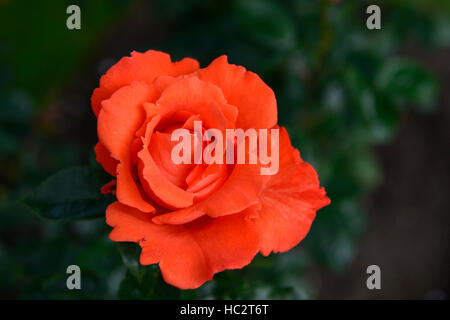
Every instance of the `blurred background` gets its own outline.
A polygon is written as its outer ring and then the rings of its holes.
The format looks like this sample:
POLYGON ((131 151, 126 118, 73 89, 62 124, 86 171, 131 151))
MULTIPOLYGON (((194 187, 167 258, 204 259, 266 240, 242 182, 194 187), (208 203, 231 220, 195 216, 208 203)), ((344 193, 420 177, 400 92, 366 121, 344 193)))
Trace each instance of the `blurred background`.
POLYGON ((447 299, 449 294, 450 128, 450 2, 446 0, 371 1, 267 0, 221 1, 209 0, 121 1, 117 0, 75 1, 33 1, 1 0, 0 5, 0 298, 15 299, 205 298, 284 299, 447 299), (63 168, 89 164, 96 141, 96 122, 88 100, 101 75, 113 64, 134 50, 143 52, 149 48, 171 53, 173 61, 192 56, 205 68, 218 55, 227 54, 230 62, 258 73, 277 95, 280 124, 287 127, 294 144, 300 150, 302 157, 316 168, 333 204, 319 211, 308 237, 292 251, 263 258, 259 255, 246 269, 222 272, 197 291, 181 291, 161 283, 157 269, 149 267, 143 281, 134 279, 123 263, 117 244, 108 239, 109 228, 102 219, 62 222, 49 221, 38 217, 19 202, 45 178, 63 168), (72 264, 78 264, 82 271, 82 290, 68 290, 66 268, 72 264), (81 9, 81 30, 67 30, 66 7, 76 3, 81 9), (381 290, 368 290, 366 268, 373 263, 381 267, 381 290), (381 7, 381 30, 368 30, 366 9, 372 3, 381 7))

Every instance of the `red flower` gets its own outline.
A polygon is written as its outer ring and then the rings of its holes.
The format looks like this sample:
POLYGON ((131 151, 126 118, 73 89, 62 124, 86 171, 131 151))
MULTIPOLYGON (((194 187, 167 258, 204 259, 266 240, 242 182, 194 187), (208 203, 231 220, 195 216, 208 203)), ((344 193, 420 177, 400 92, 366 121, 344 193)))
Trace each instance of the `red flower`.
POLYGON ((191 164, 187 163, 175 164, 171 158, 171 151, 175 143, 171 140, 171 133, 179 127, 191 130, 194 120, 201 120, 205 128, 216 128, 222 132, 229 128, 277 129, 277 109, 274 93, 256 74, 236 65, 228 64, 226 55, 220 57, 201 70, 197 61, 189 58, 172 63, 169 55, 154 50, 144 53, 133 52, 130 57, 123 58, 103 75, 91 98, 92 108, 98 119, 98 143, 95 148, 97 160, 116 180, 103 188, 103 192, 116 192, 117 201, 109 206, 106 212, 106 222, 114 228, 109 237, 114 241, 137 241, 142 248, 140 262, 144 265, 158 263, 165 281, 182 289, 196 288, 222 270, 241 268, 248 264, 259 251, 265 256, 273 252, 284 252, 298 244, 307 235, 317 210, 330 203, 312 166, 302 160, 298 151, 292 147, 286 129, 279 128, 279 171, 274 175, 260 175, 261 164, 191 164))

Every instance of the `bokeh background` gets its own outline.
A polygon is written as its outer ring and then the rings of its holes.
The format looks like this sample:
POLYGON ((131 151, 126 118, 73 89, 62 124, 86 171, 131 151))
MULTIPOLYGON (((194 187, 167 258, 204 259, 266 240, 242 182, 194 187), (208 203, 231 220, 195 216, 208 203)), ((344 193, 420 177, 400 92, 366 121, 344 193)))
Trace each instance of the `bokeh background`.
POLYGON ((212 0, 112 1, 33 1, 1 0, 0 5, 0 298, 17 299, 203 298, 292 299, 330 298, 349 299, 447 299, 449 293, 450 129, 450 2, 445 0, 339 1, 299 0, 274 1, 268 0, 218 1, 212 0), (187 56, 198 59, 203 67, 222 54, 227 54, 231 63, 242 65, 257 73, 276 92, 280 124, 287 127, 295 146, 299 148, 303 158, 314 165, 332 201, 331 205, 319 211, 308 237, 292 251, 264 258, 258 256, 246 269, 222 272, 198 290, 180 291, 164 284, 156 268, 144 268, 143 276, 137 277, 123 264, 124 249, 107 239, 109 229, 103 219, 62 222, 45 220, 37 216, 20 203, 46 177, 66 167, 89 164, 96 141, 96 122, 90 108, 89 98, 101 75, 114 63, 134 50, 143 51, 155 49, 170 53, 175 61, 187 56), (379 4, 382 16, 382 30, 367 30, 365 8, 370 4, 379 4), (82 290, 67 290, 66 285, 66 267, 73 263, 82 269, 82 290), (373 263, 381 267, 382 290, 368 290, 366 286, 366 268, 373 263), (66 9, 72 3, 81 7, 81 30, 68 30, 66 9))

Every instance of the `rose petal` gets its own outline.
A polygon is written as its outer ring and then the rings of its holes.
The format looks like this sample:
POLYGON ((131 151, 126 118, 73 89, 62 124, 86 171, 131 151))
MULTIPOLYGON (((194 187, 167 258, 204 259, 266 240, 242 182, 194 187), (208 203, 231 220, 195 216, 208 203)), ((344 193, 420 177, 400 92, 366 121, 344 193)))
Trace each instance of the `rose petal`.
POLYGON ((179 111, 187 111, 195 114, 199 114, 202 121, 202 126, 206 128, 215 128, 224 131, 227 126, 228 120, 222 111, 222 105, 226 105, 226 101, 220 89, 216 86, 210 83, 200 80, 196 77, 188 77, 177 81, 167 87, 155 104, 160 107, 161 121, 166 123, 169 122, 174 114, 179 111))
POLYGON ((111 96, 112 92, 110 90, 103 88, 100 87, 95 89, 91 97, 91 105, 94 113, 97 118, 101 108, 101 103, 102 101, 107 99, 111 96))
POLYGON ((115 180, 111 180, 111 181, 105 184, 101 189, 101 193, 104 194, 115 194, 116 192, 116 187, 117 181, 115 180))
POLYGON ((260 234, 260 252, 266 256, 273 252, 284 252, 297 245, 307 234, 315 217, 317 210, 329 204, 330 200, 326 197, 324 189, 320 187, 317 174, 312 166, 301 159, 297 150, 293 148, 285 128, 280 128, 280 165, 278 173, 271 178, 261 195, 261 209, 249 208, 245 213, 256 214, 255 224, 260 234))
POLYGON ((113 176, 116 176, 117 164, 118 166, 119 161, 111 157, 110 153, 106 148, 101 142, 98 142, 95 147, 94 150, 96 155, 96 159, 98 163, 100 163, 106 172, 113 176))
POLYGON ((195 59, 185 58, 177 62, 172 62, 169 54, 152 50, 143 53, 133 51, 130 57, 124 57, 119 62, 112 66, 100 80, 100 86, 95 90, 91 100, 92 109, 97 117, 101 107, 101 102, 111 96, 115 91, 124 86, 129 85, 132 81, 136 81, 140 80, 150 84, 159 76, 178 76, 184 74, 188 74, 193 72, 199 68, 199 64, 195 59))
POLYGON ((138 169, 142 185, 147 194, 159 204, 171 208, 184 208, 193 204, 194 195, 191 193, 184 190, 171 182, 162 172, 160 167, 155 162, 148 148, 155 128, 161 119, 160 115, 156 115, 147 125, 147 130, 144 138, 143 139, 143 148, 138 154, 139 161, 138 164, 138 169))
POLYGON ((220 164, 212 163, 206 167, 202 174, 195 179, 189 182, 189 186, 187 190, 193 192, 197 192, 206 187, 217 180, 222 177, 226 177, 227 173, 227 164, 220 164))
MULTIPOLYGON (((177 224, 181 216, 183 216, 183 221, 191 221, 199 217, 199 211, 214 218, 235 214, 259 203, 259 196, 270 176, 264 175, 260 175, 260 165, 237 165, 225 183, 221 178, 212 184, 207 186, 216 192, 205 190, 204 192, 208 192, 209 196, 199 202, 188 208, 167 213, 156 218, 157 223, 177 224)), ((196 197, 203 198, 203 193, 201 189, 196 197)))
POLYGON ((136 130, 139 128, 145 117, 145 113, 142 107, 142 103, 151 99, 153 92, 148 85, 142 82, 132 82, 131 84, 118 90, 112 95, 110 99, 103 101, 101 110, 98 117, 98 133, 100 141, 111 153, 112 157, 120 162, 117 168, 117 196, 118 200, 125 204, 136 207, 142 211, 147 212, 154 211, 154 207, 146 201, 144 199, 136 184, 134 175, 132 171, 132 161, 130 151, 130 147, 134 138, 136 130))
POLYGON ((171 134, 165 133, 155 132, 151 138, 151 142, 149 146, 149 150, 152 157, 158 167, 164 175, 170 182, 183 189, 187 188, 186 178, 189 173, 193 168, 194 164, 183 164, 185 163, 175 164, 172 160, 171 155, 173 147, 179 142, 177 141, 171 141, 171 134))
POLYGON ((251 128, 272 128, 277 122, 277 108, 275 96, 273 92, 261 79, 258 75, 252 72, 248 71, 243 67, 229 64, 227 60, 227 56, 224 55, 214 60, 208 67, 197 71, 198 77, 202 80, 208 81, 220 87, 228 103, 238 108, 238 115, 236 124, 236 128, 240 128, 244 129, 251 128))
POLYGON ((222 187, 212 194, 206 199, 198 203, 197 208, 211 217, 218 217, 233 214, 242 211, 250 206, 259 202, 259 196, 270 176, 260 174, 260 170, 261 166, 258 164, 238 164, 234 169, 222 187))
POLYGON ((142 248, 140 262, 144 265, 158 263, 165 281, 181 289, 191 289, 196 288, 212 278, 214 274, 223 270, 242 268, 251 261, 258 250, 258 236, 251 221, 244 214, 240 214, 214 219, 205 217, 188 224, 178 226, 168 225, 159 225, 152 223, 149 216, 133 208, 128 207, 116 202, 109 206, 106 213, 107 223, 114 228, 109 237, 114 241, 130 241, 139 242, 142 248))

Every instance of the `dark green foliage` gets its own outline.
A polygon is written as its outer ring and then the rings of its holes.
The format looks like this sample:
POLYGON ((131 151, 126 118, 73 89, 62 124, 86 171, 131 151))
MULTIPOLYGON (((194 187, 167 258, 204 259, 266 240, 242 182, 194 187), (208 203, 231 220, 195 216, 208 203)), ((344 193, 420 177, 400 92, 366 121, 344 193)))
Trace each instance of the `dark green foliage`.
POLYGON ((75 220, 103 216, 108 205, 114 201, 114 197, 107 195, 101 195, 100 190, 101 184, 96 183, 94 175, 88 167, 72 167, 61 171, 47 178, 37 189, 34 193, 23 200, 23 203, 39 215, 45 218, 59 220, 75 220))

